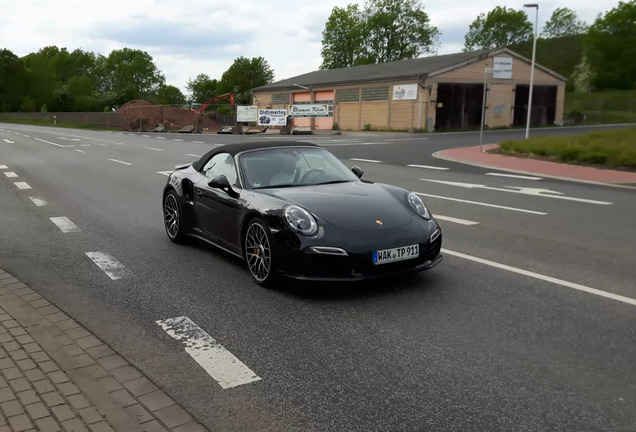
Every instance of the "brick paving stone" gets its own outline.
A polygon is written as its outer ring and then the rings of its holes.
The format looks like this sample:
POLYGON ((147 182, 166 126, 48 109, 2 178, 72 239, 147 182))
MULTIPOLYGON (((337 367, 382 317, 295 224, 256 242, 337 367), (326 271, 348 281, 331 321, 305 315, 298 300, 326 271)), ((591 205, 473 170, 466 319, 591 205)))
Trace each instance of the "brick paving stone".
POLYGON ((43 351, 39 351, 31 353, 30 354, 32 359, 37 362, 43 362, 51 360, 51 358, 43 351))
POLYGON ((53 305, 48 305, 50 306, 46 306, 39 308, 38 307, 38 312, 45 316, 60 312, 60 311, 57 307, 53 305))
POLYGON ((199 424, 194 422, 176 428, 171 431, 173 432, 206 432, 205 428, 199 424))
POLYGON ((75 341, 82 349, 86 349, 98 346, 102 344, 102 343, 99 339, 92 335, 84 337, 75 340, 75 341))
POLYGON ((154 413, 168 428, 173 428, 192 422, 192 418, 187 412, 177 405, 174 405, 169 407, 159 410, 154 413))
POLYGON ((39 367, 41 368, 43 372, 48 373, 53 372, 59 370, 59 367, 52 361, 44 361, 46 362, 39 363, 39 367))
POLYGON ((32 384, 40 395, 54 391, 55 389, 48 379, 42 379, 44 380, 34 381, 33 380, 32 384))
POLYGON ((14 319, 11 316, 5 313, 1 313, 3 314, 0 314, 0 322, 8 321, 14 319))
POLYGON ((52 314, 47 316, 47 320, 48 319, 53 323, 59 322, 62 321, 69 319, 69 316, 62 312, 57 312, 59 313, 52 314))
POLYGON ((14 364, 12 359, 8 357, 0 359, 0 369, 5 369, 13 367, 15 367, 15 364, 14 364))
POLYGON ((13 335, 15 337, 20 336, 28 334, 27 333, 25 329, 21 327, 17 327, 15 328, 11 328, 9 331, 9 333, 13 335))
POLYGON ((13 341, 7 342, 2 344, 4 349, 10 354, 13 351, 20 349, 21 345, 17 342, 15 340, 11 340, 13 341))
POLYGON ((14 392, 19 392, 31 389, 31 387, 27 379, 25 378, 21 378, 9 381, 10 386, 13 388, 14 392))
POLYGON ((41 348, 35 343, 29 343, 31 344, 26 344, 22 346, 25 351, 30 354, 32 354, 36 352, 41 351, 41 348))
POLYGON ((153 420, 153 417, 149 414, 147 410, 139 404, 135 404, 124 409, 132 416, 130 417, 136 418, 139 424, 149 421, 153 420))
POLYGON ((22 349, 18 349, 9 353, 12 359, 17 362, 19 360, 23 360, 29 358, 28 354, 23 350, 22 349))
POLYGON ((73 344, 73 340, 66 335, 62 334, 57 336, 53 337, 53 343, 58 346, 62 346, 71 345, 73 344))
POLYGON ((66 319, 68 320, 61 321, 56 323, 57 327, 65 331, 81 326, 77 322, 72 319, 66 319))
POLYGON ((0 403, 16 399, 16 395, 13 393, 11 389, 7 387, 8 388, 4 388, 0 389, 0 403))
POLYGON ((86 428, 82 423, 80 419, 76 418, 62 422, 62 424, 66 432, 89 432, 86 428))
POLYGON ((29 302, 31 302, 42 298, 40 295, 34 292, 31 293, 23 296, 22 295, 23 300, 25 300, 29 302))
POLYGON ((0 350, 0 358, 6 358, 8 355, 1 347, 0 350))
POLYGON ((44 299, 38 299, 40 300, 31 301, 30 304, 33 307, 38 309, 47 306, 51 303, 44 299))
POLYGON ((8 418, 9 423, 15 432, 22 432, 32 428, 32 424, 27 415, 23 414, 8 418))
POLYGON ((141 425, 141 431, 144 432, 166 432, 168 431, 155 420, 152 420, 141 425))
POLYGON ((75 409, 80 409, 88 407, 91 405, 85 397, 81 394, 76 394, 68 397, 68 400, 75 409))
POLYGON ((95 360, 92 358, 87 354, 83 354, 73 357, 73 368, 77 368, 95 365, 95 360))
POLYGON ((60 427, 53 417, 48 417, 36 420, 35 422, 37 427, 39 431, 44 432, 57 432, 61 431, 60 427))
POLYGON ((128 365, 128 362, 118 355, 111 355, 113 356, 104 357, 98 360, 98 363, 108 371, 124 366, 128 365))
POLYGON ((27 359, 16 361, 17 366, 24 372, 37 368, 36 364, 30 359, 28 357, 27 359))
POLYGON ((26 286, 22 288, 14 291, 13 294, 22 297, 29 295, 34 293, 34 291, 30 288, 25 285, 26 286))
POLYGON ((138 370, 131 366, 125 366, 118 368, 111 371, 110 372, 115 378, 118 382, 122 383, 141 377, 141 375, 138 370))
POLYGON ((26 405, 25 407, 28 413, 33 420, 35 420, 46 417, 51 415, 49 411, 43 403, 39 402, 34 404, 26 405))
POLYGON ((5 416, 8 417, 23 414, 24 410, 20 403, 16 400, 11 400, 13 401, 9 401, 1 403, 0 406, 5 416))
POLYGON ((114 432, 114 430, 105 422, 102 422, 91 425, 90 426, 92 432, 114 432))
POLYGON ((163 408, 173 405, 175 402, 162 391, 159 390, 139 397, 139 401, 147 408, 152 412, 156 411, 163 408))
POLYGON ((2 323, 5 328, 10 329, 16 327, 20 327, 20 324, 16 321, 12 319, 13 320, 10 320, 2 322, 2 323))
POLYGON ((76 327, 65 332, 70 338, 74 339, 78 339, 90 336, 92 336, 92 335, 89 331, 82 327, 76 327))
POLYGON ((72 344, 64 346, 64 348, 69 355, 73 357, 84 355, 88 357, 91 357, 86 354, 85 355, 85 351, 75 344, 72 344))
POLYGON ((157 387, 145 377, 143 377, 127 382, 123 385, 135 396, 140 396, 157 390, 157 387))
POLYGON ((89 424, 96 423, 104 420, 97 410, 94 407, 90 406, 85 408, 79 409, 78 412, 84 421, 89 424))
POLYGON ((10 342, 14 340, 12 336, 8 333, 2 333, 4 334, 0 334, 0 343, 2 343, 2 344, 10 342))
POLYGON ((53 383, 58 384, 70 381, 67 375, 63 372, 58 370, 59 371, 52 372, 48 374, 48 375, 50 379, 53 383))
POLYGON ((76 370, 80 370, 91 375, 93 378, 98 379, 109 375, 107 371, 105 370, 100 366, 96 364, 95 365, 83 367, 84 368, 79 368, 76 370))
POLYGON ((54 414, 57 419, 62 422, 73 418, 76 417, 74 413, 69 405, 63 404, 65 405, 60 405, 52 407, 51 410, 54 414))
POLYGON ((125 390, 123 389, 110 393, 110 396, 116 401, 123 407, 131 406, 137 403, 137 401, 125 390))
POLYGON ((53 391, 51 392, 42 394, 41 396, 49 407, 52 407, 64 404, 64 400, 57 391, 53 391))
POLYGON ((79 390, 76 385, 71 382, 64 382, 66 383, 61 383, 57 385, 58 389, 64 397, 65 396, 70 396, 79 393, 79 390))
POLYGON ((3 388, 8 386, 8 384, 4 378, 0 377, 0 388, 3 388))
POLYGON ((19 392, 17 395, 23 405, 27 405, 39 402, 41 401, 34 390, 25 390, 27 391, 19 392))
POLYGON ((19 369, 15 367, 11 367, 13 368, 4 369, 2 370, 3 376, 4 374, 5 379, 10 380, 19 378, 23 377, 23 375, 19 369))
POLYGON ((39 381, 46 378, 45 376, 40 369, 36 368, 24 371, 24 374, 28 380, 32 381, 39 381))
POLYGON ((102 344, 85 350, 92 358, 97 360, 98 359, 114 354, 114 351, 106 345, 102 344))

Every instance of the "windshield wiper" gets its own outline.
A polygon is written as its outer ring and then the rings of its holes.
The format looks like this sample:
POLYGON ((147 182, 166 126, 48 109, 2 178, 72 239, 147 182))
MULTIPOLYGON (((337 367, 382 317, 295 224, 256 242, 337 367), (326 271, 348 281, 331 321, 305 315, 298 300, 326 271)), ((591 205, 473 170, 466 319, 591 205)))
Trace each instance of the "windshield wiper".
POLYGON ((351 180, 332 180, 334 181, 330 181, 313 184, 314 185, 320 185, 335 184, 340 183, 351 182, 351 180))
POLYGON ((277 188, 285 188, 301 186, 302 185, 292 184, 282 184, 280 185, 270 185, 264 186, 254 187, 254 189, 258 189, 277 188))

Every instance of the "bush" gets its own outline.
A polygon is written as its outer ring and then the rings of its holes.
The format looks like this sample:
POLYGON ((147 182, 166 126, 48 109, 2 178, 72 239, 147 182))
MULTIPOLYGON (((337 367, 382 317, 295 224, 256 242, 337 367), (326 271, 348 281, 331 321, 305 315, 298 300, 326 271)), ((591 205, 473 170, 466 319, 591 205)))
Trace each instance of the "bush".
POLYGON ((372 126, 370 125, 372 124, 368 123, 364 125, 363 130, 366 131, 371 131, 372 126))
POLYGON ((337 122, 334 122, 331 129, 335 131, 339 130, 339 126, 337 122))

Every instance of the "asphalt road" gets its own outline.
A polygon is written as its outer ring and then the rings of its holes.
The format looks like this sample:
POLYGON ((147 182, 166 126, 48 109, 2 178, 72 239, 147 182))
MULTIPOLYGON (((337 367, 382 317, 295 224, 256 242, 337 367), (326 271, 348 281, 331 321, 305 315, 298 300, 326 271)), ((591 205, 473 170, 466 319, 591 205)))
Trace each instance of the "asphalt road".
MULTIPOLYGON (((17 177, 0 174, 0 266, 23 280, 102 338, 160 385, 212 431, 457 431, 636 431, 636 269, 634 265, 636 190, 547 179, 535 180, 487 175, 498 172, 431 158, 433 151, 477 143, 478 133, 415 136, 377 133, 295 137, 140 134, 125 134, 0 124, 0 173, 14 172, 17 177), (161 197, 166 175, 177 163, 193 161, 216 144, 277 139, 321 142, 348 164, 362 166, 366 179, 395 184, 420 193, 444 229, 445 260, 435 269, 409 278, 353 286, 308 284, 269 291, 256 286, 240 261, 201 243, 179 246, 169 243, 162 226, 161 197), (261 378, 226 390, 155 322, 185 315, 261 378), (85 253, 103 251, 127 269, 113 281, 85 253), (65 233, 51 221, 51 217, 67 217, 77 228, 65 233), (31 189, 19 189, 13 182, 26 182, 31 189), (39 207, 31 198, 47 202, 39 207)), ((521 132, 487 132, 485 143, 496 142, 521 132)), ((554 129, 532 133, 579 133, 586 129, 554 129)))

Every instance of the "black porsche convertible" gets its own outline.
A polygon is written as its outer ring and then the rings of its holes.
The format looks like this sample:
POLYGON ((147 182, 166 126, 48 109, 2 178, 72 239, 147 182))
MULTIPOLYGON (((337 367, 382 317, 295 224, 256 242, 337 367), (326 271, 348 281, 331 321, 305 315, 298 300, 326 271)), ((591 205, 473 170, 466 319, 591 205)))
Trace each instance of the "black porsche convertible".
POLYGON ((194 163, 178 165, 170 175, 163 193, 163 209, 165 228, 170 241, 179 243, 190 237, 199 238, 245 260, 253 279, 261 285, 271 284, 279 274, 300 280, 355 281, 429 269, 441 262, 441 230, 433 216, 416 194, 397 187, 361 180, 363 173, 359 167, 349 169, 324 147, 296 142, 261 142, 220 146, 207 153, 194 163))

